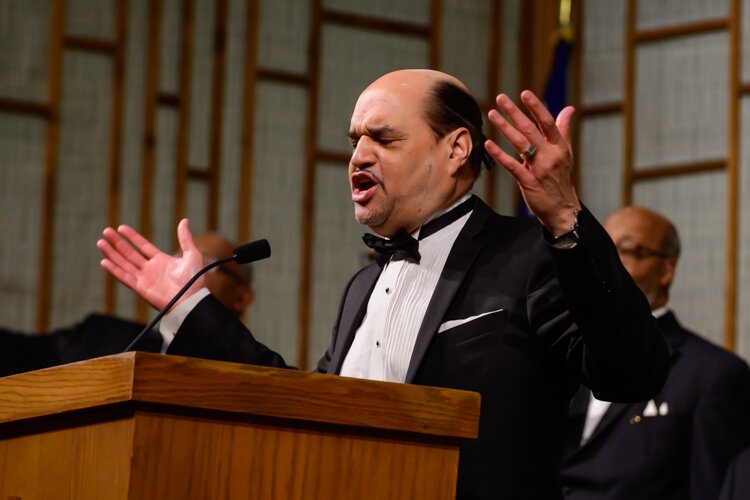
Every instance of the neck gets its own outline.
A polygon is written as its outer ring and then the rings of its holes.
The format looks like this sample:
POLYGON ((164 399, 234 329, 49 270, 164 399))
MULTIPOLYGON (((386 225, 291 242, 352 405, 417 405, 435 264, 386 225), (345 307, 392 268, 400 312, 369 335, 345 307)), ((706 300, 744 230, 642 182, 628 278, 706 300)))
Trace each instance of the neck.
POLYGON ((666 306, 668 299, 668 294, 664 293, 658 293, 650 305, 652 311, 660 308, 666 306))
POLYGON ((454 208, 459 205, 471 196, 470 190, 466 190, 462 192, 457 193, 452 196, 437 210, 420 222, 407 229, 410 235, 416 232, 419 228, 454 208))

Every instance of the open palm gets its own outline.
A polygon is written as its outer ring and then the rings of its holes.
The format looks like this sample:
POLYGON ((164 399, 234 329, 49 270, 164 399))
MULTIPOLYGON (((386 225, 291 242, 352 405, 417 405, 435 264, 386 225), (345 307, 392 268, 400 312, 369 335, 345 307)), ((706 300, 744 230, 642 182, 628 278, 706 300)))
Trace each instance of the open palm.
MULTIPOLYGON (((196 247, 188 227, 188 219, 183 219, 178 226, 177 233, 182 253, 179 257, 170 255, 163 252, 132 228, 126 225, 119 226, 117 230, 108 227, 103 232, 103 238, 97 241, 97 246, 105 257, 101 262, 102 267, 157 309, 163 308, 180 289, 203 265, 203 257, 196 247)), ((203 286, 203 280, 199 279, 183 297, 183 301, 203 286)))

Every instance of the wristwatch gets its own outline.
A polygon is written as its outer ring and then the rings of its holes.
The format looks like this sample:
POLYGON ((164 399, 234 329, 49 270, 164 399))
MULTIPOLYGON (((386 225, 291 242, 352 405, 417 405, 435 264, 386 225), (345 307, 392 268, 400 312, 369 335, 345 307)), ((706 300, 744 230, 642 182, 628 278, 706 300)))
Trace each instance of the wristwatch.
POLYGON ((577 217, 580 211, 576 210, 574 213, 574 222, 570 231, 554 238, 549 242, 551 246, 557 249, 571 249, 577 246, 580 239, 580 228, 577 217))

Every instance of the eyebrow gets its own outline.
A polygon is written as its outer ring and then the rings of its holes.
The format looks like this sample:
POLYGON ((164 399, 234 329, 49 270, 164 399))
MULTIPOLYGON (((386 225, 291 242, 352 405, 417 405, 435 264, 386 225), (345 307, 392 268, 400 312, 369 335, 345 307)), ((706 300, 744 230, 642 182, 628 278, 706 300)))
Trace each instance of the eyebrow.
MULTIPOLYGON (((366 127, 365 130, 366 135, 377 138, 387 134, 391 134, 398 133, 398 130, 393 127, 389 125, 384 125, 380 127, 366 127)), ((349 130, 348 135, 349 139, 355 140, 362 136, 353 130, 349 130)))

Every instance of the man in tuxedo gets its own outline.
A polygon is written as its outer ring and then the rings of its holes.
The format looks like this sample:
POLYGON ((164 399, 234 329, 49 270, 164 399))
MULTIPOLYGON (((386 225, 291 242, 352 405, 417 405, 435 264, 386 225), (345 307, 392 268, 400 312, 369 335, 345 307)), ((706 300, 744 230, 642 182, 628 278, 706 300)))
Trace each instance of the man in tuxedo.
POLYGON ((668 308, 669 290, 674 278, 681 245, 676 229, 664 216, 645 208, 627 207, 614 212, 603 224, 614 241, 624 265, 646 296, 671 352, 672 361, 668 377, 661 391, 651 399, 629 404, 603 402, 593 397, 588 389, 582 387, 574 399, 568 421, 565 456, 562 478, 566 498, 572 500, 617 499, 713 499, 718 497, 725 471, 732 457, 750 443, 750 371, 743 360, 684 328, 668 308))
MULTIPOLYGON (((625 401, 647 399, 658 391, 666 373, 668 353, 642 294, 622 267, 613 244, 594 217, 580 204, 571 180, 572 158, 568 131, 573 110, 568 106, 555 120, 531 91, 520 96, 532 120, 503 93, 497 97, 498 108, 487 115, 521 157, 509 155, 482 134, 482 114, 463 83, 448 75, 430 70, 403 70, 384 75, 365 89, 356 103, 349 130, 352 152, 348 173, 355 218, 381 236, 367 235, 364 241, 377 252, 377 261, 355 274, 345 288, 329 347, 317 366, 318 372, 478 391, 482 397, 478 440, 461 446, 457 498, 561 499, 559 472, 564 424, 570 398, 581 380, 602 397, 625 401), (541 223, 499 216, 469 192, 483 165, 492 166, 494 158, 516 178, 528 205, 541 223)), ((104 255, 103 267, 157 307, 162 307, 198 267, 200 255, 192 243, 186 220, 177 225, 183 258, 169 257, 126 225, 107 229, 97 244, 104 255)), ((258 341, 204 290, 195 290, 171 311, 173 330, 162 328, 162 335, 172 340, 168 352, 286 367, 284 360, 258 341)))
MULTIPOLYGON (((29 334, 0 328, 0 376, 4 376, 121 352, 145 326, 139 323, 104 314, 92 313, 79 323, 44 334, 29 334)), ((206 277, 205 285, 218 300, 236 316, 241 316, 254 299, 254 293, 250 285, 252 268, 229 262, 209 272, 206 277)), ((206 234, 195 237, 196 247, 200 250, 206 263, 232 255, 235 245, 216 234, 206 234)), ((160 352, 164 342, 157 331, 150 331, 135 345, 134 350, 160 352)))

